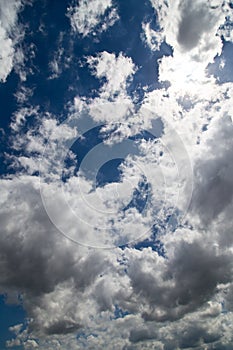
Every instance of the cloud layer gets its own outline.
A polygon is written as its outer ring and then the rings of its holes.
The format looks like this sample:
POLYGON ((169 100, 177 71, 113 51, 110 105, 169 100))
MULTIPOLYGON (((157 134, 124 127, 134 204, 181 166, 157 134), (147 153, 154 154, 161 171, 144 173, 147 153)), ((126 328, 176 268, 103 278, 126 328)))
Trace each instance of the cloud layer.
MULTIPOLYGON (((168 1, 150 0, 154 10, 152 19, 142 18, 140 38, 149 45, 152 54, 166 41, 172 48, 173 54, 157 60, 160 88, 143 88, 140 104, 136 104, 130 90, 134 84, 139 67, 133 57, 122 51, 112 52, 105 50, 83 55, 83 61, 78 63, 98 85, 92 96, 79 93, 72 85, 70 89, 73 93, 64 109, 62 118, 39 104, 29 105, 28 99, 33 96, 33 90, 22 85, 16 95, 18 104, 11 121, 11 151, 6 155, 11 164, 11 171, 1 177, 0 217, 1 221, 0 252, 0 291, 8 295, 9 300, 20 295, 28 317, 27 324, 11 326, 11 332, 16 335, 6 343, 8 347, 21 345, 26 349, 162 349, 228 350, 232 348, 233 269, 232 209, 233 205, 232 157, 232 109, 233 87, 231 82, 220 84, 208 73, 208 66, 223 49, 222 35, 231 40, 226 24, 226 18, 231 15, 231 6, 223 1, 168 1), (119 181, 96 186, 97 173, 103 164, 115 158, 123 160, 119 168, 119 181), (156 17, 157 29, 151 27, 156 17), (141 198, 136 196, 141 190, 141 198)), ((90 35, 100 37, 102 32, 110 28, 119 17, 116 4, 110 1, 83 1, 69 8, 70 41, 74 40, 73 31, 78 32, 85 41, 90 35)), ((2 2, 0 37, 3 52, 0 78, 3 83, 13 68, 15 43, 11 36, 20 8, 20 2, 2 2)), ((51 69, 59 78, 64 70, 51 69)))

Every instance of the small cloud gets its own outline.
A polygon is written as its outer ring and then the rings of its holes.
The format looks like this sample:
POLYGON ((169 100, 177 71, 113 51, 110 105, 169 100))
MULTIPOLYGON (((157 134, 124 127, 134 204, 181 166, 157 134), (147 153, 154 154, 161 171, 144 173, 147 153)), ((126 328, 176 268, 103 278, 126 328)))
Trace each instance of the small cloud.
POLYGON ((91 0, 89 1, 85 0, 81 0, 77 6, 70 7, 68 10, 68 16, 70 19, 73 30, 78 33, 85 37, 91 34, 95 35, 94 31, 99 24, 102 24, 99 30, 100 32, 105 31, 110 27, 114 25, 114 24, 119 18, 116 10, 113 6, 112 0, 91 0))

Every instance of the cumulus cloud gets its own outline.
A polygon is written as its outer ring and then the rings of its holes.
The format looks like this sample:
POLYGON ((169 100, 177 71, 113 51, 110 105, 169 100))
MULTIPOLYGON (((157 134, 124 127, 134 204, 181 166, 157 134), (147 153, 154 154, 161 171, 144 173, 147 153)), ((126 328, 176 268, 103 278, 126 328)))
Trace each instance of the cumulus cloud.
POLYGON ((2 180, 1 187, 5 195, 1 197, 1 225, 3 234, 1 236, 2 241, 1 248, 1 290, 6 290, 10 292, 15 290, 25 296, 25 307, 32 318, 31 327, 47 334, 69 333, 81 327, 87 320, 86 308, 90 309, 91 313, 95 312, 95 305, 88 295, 93 291, 89 288, 99 276, 109 269, 112 264, 104 252, 85 249, 75 245, 70 242, 56 230, 47 215, 40 197, 38 179, 31 177, 22 177, 18 180, 2 180), (20 225, 16 226, 10 223, 12 215, 20 225), (16 206, 18 196, 26 199, 16 206), (14 236, 15 246, 11 243, 14 236), (86 294, 86 303, 82 300, 86 294), (73 302, 77 302, 75 310, 73 302))
MULTIPOLYGON (((153 51, 164 37, 174 50, 173 56, 160 60, 160 80, 170 80, 170 87, 146 92, 140 106, 135 107, 126 90, 137 68, 130 56, 103 51, 87 58, 89 70, 102 83, 95 98, 75 97, 73 103, 69 103, 68 119, 62 124, 49 112, 41 114, 39 106, 24 106, 32 91, 22 88, 16 95, 21 108, 13 115, 11 127, 13 132, 12 145, 15 154, 11 156, 14 173, 1 178, 0 218, 1 223, 0 250, 0 290, 12 297, 20 293, 28 318, 27 325, 16 325, 10 329, 16 336, 7 342, 7 347, 22 346, 26 349, 159 349, 163 350, 182 349, 228 350, 232 348, 232 314, 233 266, 232 211, 233 205, 232 160, 232 83, 217 85, 213 78, 206 77, 205 66, 221 51, 222 45, 218 32, 219 25, 225 21, 225 10, 220 1, 204 2, 177 1, 169 2, 152 0, 160 26, 158 40, 147 24, 143 27, 153 51), (121 175, 118 183, 111 183, 101 187, 95 186, 96 170, 109 159, 122 157, 126 160, 121 165, 121 175), (101 126, 100 134, 107 136, 82 159, 77 158, 71 148, 77 140, 85 144, 88 130, 101 126), (143 212, 128 205, 143 175, 151 186, 148 205, 143 212), (158 240, 163 247, 163 254, 152 247, 134 246, 143 231, 143 238, 158 240), (143 130, 155 132, 155 138, 132 138, 143 130), (36 122, 25 129, 25 122, 32 117, 36 122), (80 177, 75 172, 78 164, 81 170, 80 177), (193 194, 189 212, 190 193, 193 186, 193 194), (70 167, 64 165, 67 159, 70 167)), ((111 1, 81 1, 68 12, 73 26, 84 38, 91 32, 106 29, 100 22, 114 12, 111 1)), ((61 51, 51 65, 54 75, 60 74, 59 65, 61 51)))
MULTIPOLYGON (((155 1, 150 2, 155 9, 160 27, 159 35, 163 34, 164 41, 173 47, 173 56, 162 57, 159 67, 159 76, 161 81, 169 81, 172 87, 182 94, 186 92, 190 94, 199 89, 204 84, 211 83, 210 79, 207 78, 206 71, 207 65, 212 62, 216 56, 221 54, 222 46, 222 41, 219 32, 219 28, 224 25, 228 11, 227 5, 221 1, 213 2, 206 2, 201 0, 194 3, 190 1, 182 1, 178 0, 173 2, 155 1)), ((211 89, 211 84, 207 89, 211 89)))
POLYGON ((165 246, 167 258, 160 256, 150 248, 139 250, 131 248, 106 251, 89 249, 72 244, 52 224, 46 212, 40 197, 38 180, 36 177, 22 176, 17 179, 1 180, 2 195, 1 200, 1 221, 2 225, 1 254, 1 290, 7 290, 9 294, 18 291, 23 296, 24 306, 30 318, 29 329, 26 331, 15 329, 18 339, 8 345, 24 344, 25 349, 33 344, 39 348, 47 347, 53 349, 71 347, 77 349, 108 346, 109 349, 122 348, 154 346, 170 349, 176 344, 177 348, 183 349, 192 344, 198 348, 216 343, 219 347, 231 342, 231 336, 224 325, 228 323, 231 315, 223 314, 221 304, 227 294, 225 306, 231 308, 232 256, 231 247, 218 250, 217 245, 220 240, 220 235, 211 232, 180 229, 173 233, 168 231, 161 238, 165 246), (114 312, 116 305, 127 315, 114 319, 114 312), (86 334, 79 345, 72 334, 86 334), (20 205, 17 198, 21 198, 20 205))
MULTIPOLYGON (((213 186, 213 196, 208 186, 219 164, 224 164, 224 154, 227 161, 231 146, 231 118, 221 118, 229 107, 215 108, 215 104, 209 102, 215 112, 211 127, 207 130, 198 146, 200 151, 190 153, 198 175, 195 179, 192 209, 195 216, 188 216, 190 227, 179 229, 167 225, 165 231, 161 230, 159 238, 164 245, 166 259, 150 248, 137 251, 134 247, 112 251, 101 251, 75 246, 56 230, 56 223, 64 224, 80 238, 80 231, 87 243, 93 242, 96 231, 73 220, 71 213, 76 208, 89 225, 107 224, 96 210, 94 216, 85 216, 87 211, 78 193, 77 178, 71 177, 64 187, 70 207, 65 208, 60 185, 60 174, 64 165, 62 160, 67 152, 67 141, 79 137, 79 127, 74 133, 75 120, 81 122, 75 113, 70 115, 70 124, 59 124, 49 114, 41 120, 38 113, 39 126, 27 132, 22 149, 26 151, 26 158, 33 163, 20 177, 1 181, 2 193, 2 226, 4 234, 1 282, 2 288, 11 292, 16 290, 24 295, 24 306, 30 317, 29 329, 18 334, 17 339, 26 348, 39 337, 39 347, 63 348, 71 345, 75 349, 94 346, 100 349, 114 341, 112 348, 152 347, 172 349, 175 343, 178 348, 185 349, 189 343, 198 348, 216 343, 219 347, 232 341, 226 329, 216 333, 216 323, 222 317, 222 322, 227 324, 230 315, 221 314, 223 300, 226 306, 231 307, 232 263, 231 241, 225 226, 225 243, 217 222, 211 231, 207 231, 208 221, 214 220, 231 202, 231 194, 227 200, 222 196, 222 202, 215 212, 215 191, 220 194, 225 175, 217 188, 213 186), (81 347, 75 341, 72 333, 86 334, 81 347), (203 154, 204 148, 214 158, 211 166, 211 156, 206 160, 197 156, 203 154), (41 166, 41 179, 29 175, 38 169, 39 161, 41 166), (115 319, 116 304, 125 315, 115 319), (214 140, 219 138, 218 153, 214 154, 214 140), (15 246, 11 244, 12 235, 18 248, 15 256, 15 246), (17 273, 12 273, 12 266, 19 266, 17 273), (46 142, 48 146, 45 157, 42 156, 46 142), (39 190, 45 192, 43 204, 39 190), (173 327, 179 325, 179 337, 173 327), (101 329, 107 325, 109 330, 103 333, 101 329), (55 226, 51 224, 50 218, 55 219, 55 226), (24 198, 19 206, 17 198, 24 198), (193 322, 201 318, 202 324, 193 322), (196 224, 196 230, 190 226, 196 224), (118 334, 115 329, 122 329, 118 334), (92 333, 99 335, 93 338, 92 333), (200 225, 197 217, 202 220, 200 225)), ((168 208, 175 205, 171 200, 174 193, 174 173, 171 160, 159 143, 145 141, 140 144, 140 153, 124 165, 122 188, 118 193, 121 199, 131 197, 131 190, 136 186, 138 171, 132 172, 138 165, 145 170, 152 185, 158 185, 159 174, 155 168, 159 165, 167 177, 166 186, 167 195, 165 204, 168 208), (156 165, 158 159, 153 157, 163 150, 165 158, 156 165), (133 185, 130 189, 126 182, 130 180, 133 185)), ((111 209, 115 209, 120 199, 114 202, 112 187, 99 189, 98 198, 90 191, 90 183, 83 176, 81 187, 91 199, 89 203, 103 210, 103 198, 109 203, 113 199, 111 209)), ((136 211, 130 211, 128 217, 117 216, 115 212, 111 219, 117 220, 118 236, 122 229, 126 230, 129 238, 135 238, 134 234, 142 229, 137 220, 136 211)), ((180 164, 180 171, 184 173, 185 168, 174 132, 172 138, 165 120, 161 140, 177 150, 176 165, 180 164)), ((157 192, 152 206, 160 205, 164 194, 157 192)), ((76 108, 84 108, 85 102, 76 99, 76 108)), ((14 142, 19 151, 20 133, 14 142)), ((23 166, 25 160, 22 156, 17 159, 23 166)), ((107 238, 98 232, 100 242, 107 238)), ((166 216, 159 215, 163 225, 166 216)), ((166 102, 166 93, 161 91, 166 102)))

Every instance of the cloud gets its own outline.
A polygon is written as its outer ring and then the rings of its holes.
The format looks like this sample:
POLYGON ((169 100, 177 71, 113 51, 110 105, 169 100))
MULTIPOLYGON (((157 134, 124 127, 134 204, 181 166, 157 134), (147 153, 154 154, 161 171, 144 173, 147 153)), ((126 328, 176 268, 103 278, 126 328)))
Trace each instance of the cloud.
POLYGON ((142 24, 142 28, 143 32, 141 36, 143 41, 152 51, 158 51, 160 48, 161 44, 164 40, 164 36, 163 32, 159 31, 156 31, 152 29, 149 22, 143 22, 142 24))
POLYGON ((225 23, 225 11, 222 5, 223 1, 217 1, 216 7, 210 2, 207 3, 202 0, 198 0, 195 5, 190 1, 186 2, 181 0, 177 0, 171 3, 165 1, 151 0, 151 3, 158 17, 158 23, 160 30, 164 33, 164 37, 167 43, 173 46, 174 50, 185 52, 186 51, 192 51, 193 57, 200 60, 206 59, 206 54, 210 51, 214 49, 218 51, 220 39, 215 36, 221 22, 225 23), (200 56, 196 58, 197 49, 199 49, 200 56), (204 49, 207 51, 205 55, 204 49))
POLYGON ((74 31, 76 31, 85 37, 91 34, 96 35, 95 29, 100 33, 106 30, 113 25, 119 18, 116 10, 113 6, 112 0, 90 0, 92 1, 81 0, 77 6, 70 7, 68 10, 68 15, 71 21, 71 25, 74 31))
MULTIPOLYGON (((27 324, 10 327, 17 338, 7 342, 8 346, 22 345, 26 349, 157 349, 166 350, 191 348, 213 350, 232 349, 232 291, 233 287, 232 224, 233 193, 232 172, 232 83, 217 85, 214 79, 206 76, 205 67, 221 50, 222 44, 218 32, 219 25, 225 21, 225 12, 219 6, 222 2, 184 1, 165 2, 152 0, 160 26, 159 32, 174 49, 173 56, 160 60, 160 80, 170 80, 170 87, 147 92, 140 106, 135 107, 127 89, 137 68, 130 56, 103 51, 87 58, 90 71, 102 83, 94 98, 76 97, 69 105, 68 120, 61 124, 50 112, 42 113, 39 106, 24 106, 33 91, 22 88, 17 94, 20 109, 14 114, 11 126, 13 133, 12 148, 16 153, 12 156, 14 173, 1 178, 0 217, 2 233, 0 237, 0 290, 11 297, 20 294, 28 317, 27 324), (104 123, 101 133, 109 137, 91 149, 80 166, 83 172, 79 177, 74 174, 78 160, 70 148, 76 140, 85 142, 86 132, 104 123), (123 154, 126 161, 121 165, 121 181, 101 187, 93 187, 96 171, 105 161, 123 154), (141 178, 144 174, 151 185, 151 196, 147 209, 142 214, 135 208, 129 208, 122 214, 141 178), (161 255, 155 250, 131 243, 119 249, 118 245, 138 238, 142 232, 147 232, 143 238, 159 240, 165 252, 161 255), (153 124, 157 132, 155 139, 132 139, 140 130, 154 131, 153 124), (32 117, 35 121, 25 130, 25 122, 32 117), (71 166, 66 168, 63 161, 68 155, 71 166), (186 213, 193 188, 190 211, 186 213)), ((69 12, 72 25, 83 37, 94 31, 105 28, 100 22, 114 10, 111 1, 81 2, 69 12)), ((54 74, 60 74, 59 63, 61 51, 51 65, 54 74)), ((147 23, 144 28, 148 33, 149 42, 150 29, 147 23)))
POLYGON ((233 42, 232 27, 233 19, 232 6, 232 2, 228 2, 227 4, 226 2, 222 4, 225 12, 225 21, 223 25, 219 28, 219 35, 222 35, 226 41, 228 41, 233 42))
POLYGON ((124 93, 126 89, 127 83, 132 76, 136 71, 136 67, 133 62, 131 58, 124 56, 122 52, 117 56, 113 53, 109 53, 105 51, 94 57, 88 57, 87 61, 94 75, 99 79, 106 78, 106 83, 104 83, 102 87, 100 96, 101 98, 110 99, 117 95, 117 94, 124 93))
POLYGON ((159 36, 162 33, 167 44, 171 45, 174 51, 172 56, 162 58, 159 65, 159 77, 160 81, 170 81, 171 87, 183 94, 187 92, 191 94, 204 84, 211 80, 207 78, 205 69, 209 63, 213 62, 214 57, 221 54, 222 46, 221 36, 218 33, 220 26, 225 23, 226 12, 221 0, 213 3, 200 0, 194 3, 190 1, 183 1, 177 0, 172 2, 156 1, 151 0, 151 3, 157 14, 160 28, 159 36))
MULTIPOLYGON (((74 233, 83 236, 87 243, 93 241, 97 231, 92 231, 90 224, 98 227, 99 223, 108 225, 110 223, 96 212, 90 216, 77 191, 77 178, 71 177, 64 187, 68 202, 72 206, 66 208, 60 185, 60 173, 62 169, 64 156, 67 152, 66 141, 75 139, 80 133, 74 131, 71 114, 68 124, 59 124, 48 114, 41 120, 37 110, 39 125, 34 129, 28 131, 23 140, 28 161, 33 162, 32 169, 28 168, 21 175, 2 182, 2 208, 6 208, 1 214, 2 229, 11 239, 4 237, 3 248, 3 264, 5 273, 1 275, 1 285, 10 292, 17 290, 24 295, 24 306, 30 316, 29 333, 23 339, 38 337, 46 340, 48 335, 55 334, 64 336, 74 332, 86 332, 90 329, 99 334, 98 316, 99 312, 107 324, 113 316, 116 303, 125 312, 132 314, 139 323, 145 323, 143 332, 135 333, 129 326, 125 331, 128 345, 140 343, 140 339, 146 341, 154 341, 159 346, 166 341, 147 328, 150 321, 163 327, 164 322, 173 322, 209 306, 209 302, 214 300, 217 288, 221 284, 226 285, 231 282, 231 254, 224 250, 220 255, 215 248, 214 242, 218 243, 218 235, 210 240, 213 248, 208 244, 203 245, 204 232, 198 232, 190 230, 176 230, 174 238, 168 226, 166 235, 160 237, 164 245, 168 259, 161 257, 151 249, 136 250, 132 247, 125 250, 120 249, 108 252, 91 250, 75 246, 57 231, 56 227, 51 224, 51 219, 69 230, 74 228, 74 233), (80 220, 79 224, 72 216, 71 208, 76 208, 83 219, 89 224, 88 229, 80 220), (41 164, 41 174, 40 185, 37 177, 29 175, 38 169, 39 160, 41 164), (45 209, 42 203, 39 190, 44 191, 45 209), (18 248, 15 256, 15 246, 11 244, 12 235, 18 248), (48 146, 45 157, 41 157, 46 142, 48 146), (20 266, 16 274, 11 271, 14 265, 20 266), (17 198, 24 198, 20 205, 17 204, 17 198), (203 274, 208 277, 203 284, 203 274), (9 224, 13 216, 15 221, 9 224)), ((130 196, 127 181, 131 181, 134 185, 138 182, 132 167, 139 166, 145 168, 151 183, 158 183, 158 175, 155 162, 152 167, 153 154, 162 150, 160 144, 147 142, 141 143, 142 153, 125 164, 123 175, 121 198, 130 196)), ((141 230, 138 220, 139 214, 132 210, 123 218, 114 212, 113 218, 120 233, 122 229, 127 230, 127 237, 135 237, 135 233, 141 230)), ((101 210, 103 198, 114 203, 110 209, 115 209, 120 200, 114 202, 112 187, 99 190, 99 198, 89 191, 90 185, 86 178, 81 178, 83 193, 87 190, 91 205, 101 210)), ((98 348, 110 340, 107 334, 102 334, 103 340, 90 340, 98 348)), ((166 167, 165 173, 168 178, 172 160, 165 158, 160 165, 166 167)), ((153 205, 160 205, 162 196, 157 190, 157 198, 153 205)), ((14 140, 16 147, 20 148, 21 134, 14 140)), ((171 198, 174 194, 174 181, 171 176, 171 198)), ((105 236, 98 232, 100 242, 104 242, 105 236)), ((117 342, 125 345, 124 341, 117 334, 117 342)), ((22 166, 25 159, 21 155, 18 160, 22 166)), ((170 197, 167 196, 166 206, 170 206, 170 197)), ((173 139, 178 150, 178 145, 173 132, 173 139)), ((165 134, 161 135, 161 141, 167 132, 165 127, 165 134)), ((107 212, 106 219, 112 215, 107 212)), ((194 343, 198 341, 193 334, 194 343)), ((167 140, 172 140, 167 133, 167 140)), ((169 181, 165 190, 168 192, 169 181)))
POLYGON ((73 244, 58 232, 52 224, 47 215, 40 197, 38 179, 31 177, 22 177, 18 180, 1 180, 1 187, 4 194, 1 198, 1 225, 3 234, 1 236, 1 258, 0 262, 1 274, 1 290, 6 290, 10 293, 16 291, 25 297, 25 307, 32 320, 30 324, 31 328, 45 334, 64 334, 72 332, 85 324, 88 318, 86 308, 95 313, 96 306, 94 299, 90 298, 96 278, 105 273, 113 265, 104 252, 85 249, 73 244), (16 206, 18 195, 21 199, 24 193, 25 200, 16 206), (10 220, 14 216, 14 221, 10 220), (17 227, 16 222, 20 223, 17 227))
MULTIPOLYGON (((216 24, 217 16, 213 16, 214 12, 215 11, 211 11, 210 5, 203 2, 198 2, 194 4, 190 1, 181 1, 179 5, 180 9, 180 15, 181 17, 178 26, 177 41, 183 51, 189 51, 196 47, 200 45, 201 38, 206 42, 205 36, 207 33, 209 38, 209 33, 216 24)), ((210 43, 207 44, 211 47, 210 43)))
MULTIPOLYGON (((226 284, 231 280, 232 266, 232 254, 228 252, 218 255, 214 247, 211 250, 209 245, 204 246, 199 240, 195 239, 191 242, 187 242, 185 238, 173 241, 175 255, 173 257, 165 238, 165 246, 167 250, 168 262, 162 258, 157 256, 149 249, 137 254, 132 251, 126 253, 131 255, 131 263, 128 271, 134 293, 131 300, 139 298, 142 317, 147 321, 155 320, 159 322, 172 321, 179 319, 192 312, 197 310, 213 298, 216 292, 216 288, 218 284, 226 284)), ((188 234, 192 237, 192 231, 188 234)))
POLYGON ((51 71, 51 77, 50 75, 49 79, 55 79, 59 77, 61 75, 62 71, 62 57, 64 53, 64 49, 61 47, 56 50, 56 54, 54 56, 53 60, 50 61, 49 66, 49 67, 51 71))
POLYGON ((51 75, 47 78, 50 79, 56 79, 60 77, 64 71, 67 71, 72 63, 73 58, 73 54, 71 49, 70 47, 66 47, 67 39, 65 32, 61 31, 59 34, 56 44, 56 47, 54 51, 51 55, 51 59, 49 63, 48 63, 50 74, 51 75))
POLYGON ((198 213, 199 218, 206 224, 217 218, 232 203, 233 195, 233 190, 231 178, 232 168, 231 170, 232 158, 232 147, 231 143, 232 135, 232 121, 230 116, 226 116, 214 124, 207 134, 212 134, 210 139, 206 141, 206 154, 208 154, 208 158, 197 161, 195 179, 196 180, 193 198, 193 210, 198 213))
POLYGON ((161 238, 165 246, 167 259, 159 256, 149 248, 140 251, 133 248, 106 251, 89 249, 74 245, 58 232, 49 219, 40 199, 38 178, 25 176, 17 179, 1 180, 2 195, 1 200, 1 219, 3 235, 1 241, 1 289, 10 292, 17 291, 23 295, 24 305, 30 319, 28 332, 18 331, 17 339, 26 349, 33 342, 38 341, 38 348, 62 349, 71 346, 75 348, 93 348, 100 349, 107 345, 110 349, 134 346, 137 348, 151 346, 172 349, 175 343, 178 349, 186 348, 188 343, 199 347, 217 342, 221 346, 227 343, 227 324, 230 314, 221 314, 221 302, 227 292, 227 301, 226 305, 230 305, 232 274, 232 253, 230 249, 217 250, 215 244, 219 239, 217 234, 181 229, 174 233, 168 232, 161 238), (114 320, 115 304, 130 315, 114 320), (76 342, 73 333, 87 334, 80 338, 81 346, 76 342), (21 198, 20 205, 17 198, 21 198))
POLYGON ((17 47, 18 41, 21 39, 19 34, 21 30, 18 24, 18 14, 24 4, 19 0, 14 0, 8 1, 2 0, 0 6, 0 68, 0 81, 5 83, 8 76, 12 70, 14 66, 22 61, 22 52, 17 47))

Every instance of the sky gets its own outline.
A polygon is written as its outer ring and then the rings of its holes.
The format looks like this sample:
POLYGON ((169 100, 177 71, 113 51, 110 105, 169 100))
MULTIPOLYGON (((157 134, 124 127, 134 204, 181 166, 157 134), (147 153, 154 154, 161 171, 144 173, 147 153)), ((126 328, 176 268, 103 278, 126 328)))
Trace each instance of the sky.
POLYGON ((151 350, 231 350, 233 346, 232 324, 233 320, 233 177, 233 2, 229 0, 32 0, 0 0, 0 190, 0 349, 27 350, 35 349, 52 350, 62 349, 151 350))

